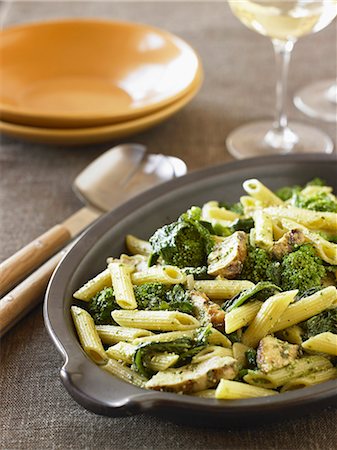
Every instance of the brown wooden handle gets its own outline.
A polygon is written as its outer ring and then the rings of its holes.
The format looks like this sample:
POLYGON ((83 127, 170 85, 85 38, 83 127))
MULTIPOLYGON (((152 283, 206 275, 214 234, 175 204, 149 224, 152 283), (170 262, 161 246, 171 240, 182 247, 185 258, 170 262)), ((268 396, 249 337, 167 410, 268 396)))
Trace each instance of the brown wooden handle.
POLYGON ((48 259, 67 243, 71 240, 71 235, 68 229, 62 225, 56 225, 16 253, 0 264, 0 296, 3 295, 35 269, 48 259))
POLYGON ((2 336, 25 315, 34 307, 38 304, 43 301, 43 297, 49 280, 58 263, 67 250, 65 249, 57 254, 49 260, 0 300, 0 337, 2 336))

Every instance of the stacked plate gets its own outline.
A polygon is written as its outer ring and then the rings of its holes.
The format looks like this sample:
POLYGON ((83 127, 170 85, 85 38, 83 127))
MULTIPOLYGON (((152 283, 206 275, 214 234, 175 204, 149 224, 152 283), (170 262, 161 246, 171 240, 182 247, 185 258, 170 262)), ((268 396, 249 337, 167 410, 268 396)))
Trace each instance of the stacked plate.
POLYGON ((72 145, 93 143, 126 136, 152 127, 172 115, 188 103, 197 94, 202 82, 202 67, 197 54, 186 42, 168 32, 141 24, 95 20, 65 20, 54 22, 44 22, 11 27, 0 31, 0 132, 38 142, 72 145))

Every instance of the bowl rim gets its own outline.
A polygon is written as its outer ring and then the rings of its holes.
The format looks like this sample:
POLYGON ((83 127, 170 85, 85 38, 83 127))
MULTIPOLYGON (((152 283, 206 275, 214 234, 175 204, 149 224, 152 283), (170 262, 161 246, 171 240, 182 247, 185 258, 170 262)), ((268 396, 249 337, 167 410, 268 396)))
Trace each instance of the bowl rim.
POLYGON ((63 318, 63 310, 62 283, 70 277, 78 262, 97 240, 101 238, 122 219, 135 210, 142 207, 172 191, 192 184, 200 180, 246 168, 271 164, 285 164, 301 162, 335 164, 337 170, 337 160, 335 155, 307 154, 305 155, 288 155, 260 157, 226 163, 191 172, 184 176, 164 183, 141 194, 100 218, 80 236, 60 262, 49 283, 44 301, 44 319, 47 330, 65 361, 60 372, 61 378, 66 388, 76 401, 86 408, 97 413, 112 416, 128 415, 142 412, 159 413, 165 411, 187 411, 192 414, 210 414, 215 417, 228 418, 243 421, 254 414, 256 418, 277 415, 284 411, 302 411, 305 406, 329 404, 337 398, 336 379, 300 390, 286 392, 279 396, 226 401, 186 396, 156 391, 149 391, 124 382, 102 370, 85 355, 76 337, 70 335, 63 318), (113 389, 106 398, 102 398, 90 383, 97 379, 103 385, 109 382, 113 389))
POLYGON ((140 22, 136 22, 120 20, 112 20, 101 18, 70 18, 52 19, 44 21, 35 21, 6 27, 0 30, 0 38, 12 33, 57 27, 68 26, 85 26, 117 28, 120 27, 131 30, 136 29, 151 31, 159 35, 163 36, 166 42, 171 42, 175 47, 186 50, 195 57, 196 65, 194 74, 187 86, 174 94, 154 103, 141 108, 123 113, 112 113, 99 111, 81 112, 57 111, 53 112, 37 111, 8 104, 0 101, 0 110, 1 118, 10 122, 17 120, 28 125, 27 120, 48 120, 50 123, 60 121, 78 122, 82 120, 86 123, 90 120, 96 123, 109 124, 113 119, 116 123, 126 120, 130 120, 156 111, 175 102, 185 95, 194 85, 199 75, 203 71, 201 59, 198 53, 186 40, 175 34, 159 27, 140 22))

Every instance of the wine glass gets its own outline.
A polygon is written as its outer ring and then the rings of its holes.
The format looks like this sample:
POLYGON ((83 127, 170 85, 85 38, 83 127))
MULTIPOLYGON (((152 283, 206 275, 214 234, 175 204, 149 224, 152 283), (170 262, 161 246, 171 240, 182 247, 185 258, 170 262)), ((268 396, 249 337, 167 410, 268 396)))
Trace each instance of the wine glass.
POLYGON ((337 122, 337 79, 335 80, 323 80, 305 87, 298 92, 294 98, 294 102, 297 108, 310 117, 323 120, 330 122, 337 122))
POLYGON ((266 36, 270 37, 274 48, 278 75, 276 87, 276 113, 274 122, 264 121, 254 122, 240 127, 231 132, 226 141, 227 147, 230 153, 237 158, 242 158, 256 156, 263 154, 279 154, 313 152, 331 153, 333 149, 333 143, 327 135, 315 127, 293 121, 289 127, 285 107, 287 88, 288 69, 292 51, 298 38, 307 34, 317 32, 328 26, 337 14, 337 5, 336 0, 236 0, 228 0, 232 11, 242 23, 252 30, 266 36))

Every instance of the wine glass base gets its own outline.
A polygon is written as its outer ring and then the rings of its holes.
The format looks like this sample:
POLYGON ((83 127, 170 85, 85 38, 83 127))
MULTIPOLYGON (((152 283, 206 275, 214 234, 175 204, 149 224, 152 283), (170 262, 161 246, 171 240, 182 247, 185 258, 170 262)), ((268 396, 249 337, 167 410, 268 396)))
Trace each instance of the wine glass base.
POLYGON ((337 122, 337 94, 336 81, 332 80, 324 80, 305 87, 296 94, 294 101, 295 106, 302 112, 310 117, 323 120, 330 122, 337 122), (333 92, 334 87, 335 91, 333 92))
POLYGON ((226 140, 226 144, 229 152, 236 158, 240 159, 265 155, 305 153, 325 153, 329 154, 333 152, 334 145, 329 136, 317 128, 296 122, 292 122, 290 128, 287 128, 285 132, 279 135, 273 128, 273 123, 269 121, 260 121, 244 125, 236 129, 230 133, 226 140), (276 138, 271 140, 271 135, 276 138))

